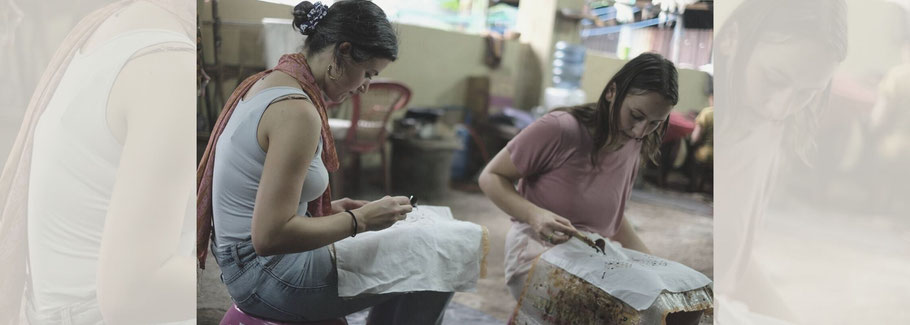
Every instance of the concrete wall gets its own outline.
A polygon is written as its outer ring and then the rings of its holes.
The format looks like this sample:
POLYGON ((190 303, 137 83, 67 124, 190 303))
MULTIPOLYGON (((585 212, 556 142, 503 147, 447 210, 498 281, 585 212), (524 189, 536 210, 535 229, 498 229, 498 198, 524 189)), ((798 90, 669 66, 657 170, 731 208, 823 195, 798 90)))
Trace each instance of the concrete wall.
MULTIPOLYGON (((609 80, 628 60, 610 58, 601 53, 589 50, 586 55, 585 68, 585 73, 582 79, 582 88, 586 93, 588 101, 592 102, 596 101, 609 80)), ((679 69, 679 100, 674 110, 681 111, 700 110, 708 105, 708 99, 704 92, 705 87, 708 75, 701 71, 686 69, 679 69)))
MULTIPOLYGON (((483 36, 401 24, 396 24, 400 39, 399 60, 389 66, 379 77, 405 82, 414 91, 410 106, 464 106, 468 77, 482 75, 491 76, 496 91, 513 94, 517 108, 530 109, 539 103, 542 86, 549 86, 549 82, 543 84, 545 72, 540 62, 543 49, 532 50, 532 45, 514 40, 505 42, 504 55, 500 67, 494 70, 487 67, 484 63, 485 42, 483 36)), ((262 45, 260 20, 265 17, 289 18, 291 7, 258 1, 242 0, 220 0, 219 5, 219 14, 223 22, 221 59, 226 63, 243 65, 247 67, 263 67, 262 45)), ((582 87, 591 101, 596 100, 606 82, 626 61, 607 57, 597 52, 589 51, 586 62, 586 71, 582 81, 582 87)), ((680 69, 680 99, 677 109, 688 110, 700 109, 707 105, 707 98, 703 91, 707 74, 697 71, 680 69)), ((211 3, 198 1, 198 9, 203 26, 207 61, 211 63, 211 23, 211 3)), ((226 96, 233 89, 237 81, 228 79, 225 84, 226 96)), ((523 41, 530 37, 525 33, 523 41)))
MULTIPOLYGON (((396 24, 399 35, 399 59, 381 73, 379 77, 400 81, 412 88, 413 96, 409 106, 464 106, 467 88, 467 78, 473 76, 488 75, 500 82, 497 90, 513 94, 516 106, 527 109, 537 104, 539 94, 529 90, 528 84, 539 84, 540 76, 527 67, 536 62, 529 46, 516 40, 506 41, 501 65, 496 69, 490 69, 483 63, 486 43, 481 35, 452 32, 410 25, 396 24)), ((264 67, 260 20, 266 17, 290 19, 291 7, 250 0, 223 0, 218 2, 219 15, 222 21, 222 47, 220 59, 227 64, 239 64, 250 68, 264 67)), ((211 17, 211 4, 198 1, 200 19, 203 23, 204 49, 208 63, 213 62, 212 38, 211 17)), ((237 80, 226 80, 224 89, 227 96, 236 84, 237 80)))
POLYGON ((464 106, 468 77, 482 75, 492 75, 493 79, 506 83, 501 91, 514 94, 517 106, 527 108, 534 104, 532 99, 525 94, 524 88, 518 85, 527 72, 523 68, 529 56, 529 47, 514 40, 505 42, 501 65, 495 70, 488 68, 484 63, 486 42, 481 36, 399 24, 398 27, 400 38, 399 59, 382 73, 382 77, 401 81, 409 85, 413 91, 412 104, 416 106, 429 105, 451 105, 464 106))
POLYGON ((558 1, 524 1, 519 4, 517 26, 521 34, 521 41, 528 44, 531 50, 528 58, 535 64, 527 66, 527 71, 533 74, 533 84, 529 83, 524 85, 529 96, 536 96, 535 103, 542 101, 544 89, 552 85, 552 56, 555 44, 559 41, 565 41, 571 44, 579 44, 581 40, 578 30, 577 20, 563 18, 556 12, 566 9, 572 11, 580 11, 587 3, 582 0, 562 0, 558 1))

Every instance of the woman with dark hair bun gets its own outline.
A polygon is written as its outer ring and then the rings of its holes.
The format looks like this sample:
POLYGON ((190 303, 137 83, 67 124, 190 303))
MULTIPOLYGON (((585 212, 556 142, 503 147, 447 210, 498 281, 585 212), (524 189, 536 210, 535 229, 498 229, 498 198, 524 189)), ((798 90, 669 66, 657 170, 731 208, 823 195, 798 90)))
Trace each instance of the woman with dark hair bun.
POLYGON ((326 100, 341 102, 351 95, 368 91, 370 80, 397 58, 398 46, 395 31, 382 10, 370 1, 344 0, 330 6, 305 1, 294 7, 292 28, 307 36, 302 53, 284 55, 276 67, 248 78, 233 93, 220 116, 198 170, 197 207, 197 250, 202 268, 211 237, 213 253, 222 271, 222 278, 237 306, 246 313, 273 321, 294 322, 333 319, 373 306, 369 319, 371 324, 440 324, 452 293, 427 291, 402 294, 367 295, 349 298, 339 298, 337 273, 329 248, 330 244, 360 233, 384 229, 403 219, 412 208, 407 197, 386 197, 372 202, 344 199, 331 201, 327 172, 336 170, 339 165, 326 116, 326 100))

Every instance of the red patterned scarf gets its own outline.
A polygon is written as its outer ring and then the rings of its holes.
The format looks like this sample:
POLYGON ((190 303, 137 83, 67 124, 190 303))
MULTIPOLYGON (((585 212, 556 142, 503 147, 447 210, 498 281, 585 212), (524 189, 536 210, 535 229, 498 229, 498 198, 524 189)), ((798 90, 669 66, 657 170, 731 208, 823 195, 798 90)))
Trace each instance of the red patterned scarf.
MULTIPOLYGON (((302 89, 311 99, 320 114, 322 122, 322 136, 323 146, 322 159, 329 172, 333 172, 338 169, 339 164, 332 135, 331 135, 326 112, 326 104, 323 98, 321 89, 317 85, 303 53, 284 55, 275 68, 261 72, 246 79, 236 88, 226 103, 216 123, 203 156, 197 170, 197 256, 200 269, 205 269, 205 261, 213 231, 212 182, 215 146, 230 118, 240 99, 244 97, 252 86, 256 82, 272 71, 282 71, 294 77, 298 82, 302 89)), ((331 189, 327 188, 323 195, 308 204, 308 212, 315 217, 331 214, 331 189)))

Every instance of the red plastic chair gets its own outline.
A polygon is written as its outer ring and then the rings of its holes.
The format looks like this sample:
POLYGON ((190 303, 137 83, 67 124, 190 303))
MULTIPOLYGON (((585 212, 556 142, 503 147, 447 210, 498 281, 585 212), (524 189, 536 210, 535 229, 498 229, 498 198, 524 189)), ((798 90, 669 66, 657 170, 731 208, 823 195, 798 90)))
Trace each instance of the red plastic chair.
POLYGON ((342 155, 350 154, 354 160, 353 170, 359 174, 360 168, 360 155, 377 151, 380 153, 384 175, 384 189, 387 195, 391 193, 391 186, 389 162, 386 154, 385 145, 387 141, 387 127, 389 119, 392 113, 405 107, 410 100, 411 92, 407 86, 401 83, 392 81, 375 81, 370 84, 368 92, 364 94, 356 94, 346 101, 336 105, 351 105, 352 112, 350 125, 344 137, 342 155))
POLYGON ((253 316, 246 313, 241 310, 233 303, 220 322, 220 325, 348 325, 348 324, 345 318, 341 318, 333 320, 299 323, 290 323, 270 321, 253 316))
POLYGON ((683 114, 678 112, 671 112, 669 116, 669 125, 661 143, 665 143, 679 140, 687 136, 693 132, 695 125, 694 118, 690 118, 683 114))

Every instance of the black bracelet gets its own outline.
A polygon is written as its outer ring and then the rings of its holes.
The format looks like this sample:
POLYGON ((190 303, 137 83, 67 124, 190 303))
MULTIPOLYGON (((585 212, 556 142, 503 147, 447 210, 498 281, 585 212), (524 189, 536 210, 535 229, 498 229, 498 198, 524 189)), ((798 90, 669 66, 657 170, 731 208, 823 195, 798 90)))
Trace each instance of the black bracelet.
POLYGON ((345 210, 346 213, 350 214, 351 217, 353 221, 353 229, 351 237, 355 237, 357 233, 358 225, 357 219, 356 218, 352 211, 348 210, 345 210))

